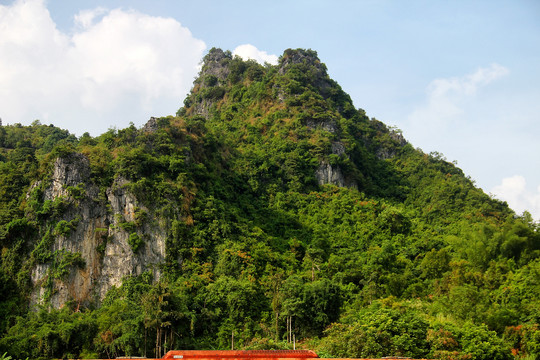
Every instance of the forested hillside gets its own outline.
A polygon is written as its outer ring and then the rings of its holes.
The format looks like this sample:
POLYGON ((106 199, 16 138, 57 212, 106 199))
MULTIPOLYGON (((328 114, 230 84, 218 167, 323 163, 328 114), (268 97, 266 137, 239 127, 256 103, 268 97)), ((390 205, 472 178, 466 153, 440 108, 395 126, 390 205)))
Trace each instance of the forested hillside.
POLYGON ((272 349, 300 347, 314 349, 322 357, 379 357, 392 355, 444 359, 535 359, 540 357, 540 226, 527 214, 515 214, 507 205, 486 195, 456 166, 437 153, 426 154, 406 141, 400 131, 366 115, 331 78, 313 50, 286 50, 275 67, 244 60, 214 48, 205 57, 200 74, 176 116, 153 118, 142 128, 111 129, 98 137, 72 135, 67 131, 35 121, 31 126, 12 125, 0 127, 0 351, 19 359, 136 356, 160 356, 168 349, 229 349, 233 337, 236 349, 272 349))

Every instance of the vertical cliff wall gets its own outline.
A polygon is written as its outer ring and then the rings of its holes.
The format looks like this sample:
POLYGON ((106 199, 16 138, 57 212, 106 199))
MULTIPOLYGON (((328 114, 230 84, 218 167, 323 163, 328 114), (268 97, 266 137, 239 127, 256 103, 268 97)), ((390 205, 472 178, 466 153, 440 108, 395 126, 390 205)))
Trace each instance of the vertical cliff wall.
POLYGON ((50 301, 51 306, 58 308, 70 300, 80 303, 85 303, 102 300, 109 289, 113 286, 119 286, 125 276, 138 275, 148 270, 153 272, 156 279, 160 277, 158 265, 164 260, 166 229, 156 221, 151 221, 149 212, 126 187, 127 181, 120 178, 115 180, 110 188, 100 190, 90 179, 90 167, 88 159, 84 155, 75 153, 57 159, 54 164, 50 178, 35 184, 30 191, 37 191, 45 207, 53 211, 40 210, 45 224, 41 240, 34 250, 32 258, 36 259, 31 270, 31 280, 34 287, 30 302, 37 304, 50 301), (40 252, 49 255, 38 256, 40 252))

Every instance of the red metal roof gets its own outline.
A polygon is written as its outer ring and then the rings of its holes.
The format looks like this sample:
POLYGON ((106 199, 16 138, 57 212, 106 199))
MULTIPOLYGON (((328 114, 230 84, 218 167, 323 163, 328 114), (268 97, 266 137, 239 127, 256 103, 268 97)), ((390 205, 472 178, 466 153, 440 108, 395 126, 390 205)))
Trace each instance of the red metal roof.
POLYGON ((168 352, 162 359, 154 359, 135 357, 126 357, 122 359, 136 359, 153 360, 174 359, 191 360, 247 360, 251 359, 262 360, 301 360, 317 358, 317 360, 389 360, 406 359, 415 360, 410 358, 398 357, 386 357, 382 359, 376 359, 372 358, 368 359, 325 359, 319 358, 317 354, 310 350, 225 350, 174 350, 168 352))
POLYGON ((162 359, 255 359, 295 359, 318 358, 317 354, 315 352, 308 350, 229 350, 174 350, 168 352, 162 359))

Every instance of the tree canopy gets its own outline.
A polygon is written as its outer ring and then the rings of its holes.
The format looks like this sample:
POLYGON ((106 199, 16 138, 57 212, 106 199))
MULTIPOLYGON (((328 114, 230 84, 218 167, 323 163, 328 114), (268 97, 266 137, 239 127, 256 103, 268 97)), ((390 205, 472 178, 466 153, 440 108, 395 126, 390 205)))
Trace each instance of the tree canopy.
POLYGON ((540 356, 540 229, 527 213, 518 216, 504 203, 487 196, 457 167, 438 153, 426 154, 407 143, 402 134, 354 107, 350 98, 329 75, 313 50, 287 49, 275 67, 244 60, 213 48, 204 60, 198 80, 176 115, 154 119, 142 128, 112 129, 96 138, 86 134, 78 138, 61 129, 35 122, 30 126, 0 126, 0 353, 35 359, 132 356, 159 356, 169 349, 230 348, 232 336, 236 348, 255 349, 291 348, 293 339, 319 352, 319 356, 348 357, 404 356, 449 359, 492 359, 533 358, 540 356), (49 180, 55 160, 79 153, 89 161, 91 181, 99 187, 101 203, 117 178, 149 211, 135 213, 135 221, 120 223, 134 253, 149 240, 136 231, 153 221, 162 221, 167 227, 166 252, 159 280, 146 271, 123 279, 122 285, 111 289, 104 299, 91 298, 83 305, 70 300, 60 310, 48 306, 45 297, 41 309, 30 308, 31 270, 40 264, 54 264, 43 294, 56 282, 66 281, 70 270, 87 266, 80 254, 52 250, 55 239, 77 229, 80 220, 61 218, 64 211, 86 195, 84 186, 66 189, 71 200, 44 200, 43 187, 49 180))

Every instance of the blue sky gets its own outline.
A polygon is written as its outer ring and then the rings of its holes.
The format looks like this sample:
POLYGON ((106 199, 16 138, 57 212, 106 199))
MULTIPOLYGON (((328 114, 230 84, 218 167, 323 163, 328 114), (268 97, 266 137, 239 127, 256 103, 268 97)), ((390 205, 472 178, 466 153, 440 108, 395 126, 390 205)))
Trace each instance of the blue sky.
POLYGON ((331 75, 352 98, 356 107, 363 108, 368 115, 400 129, 411 143, 425 152, 438 151, 457 164, 486 192, 508 202, 518 214, 527 209, 540 220, 540 98, 540 2, 523 0, 505 1, 352 1, 280 0, 269 2, 246 1, 114 0, 0 0, 0 116, 4 122, 29 124, 36 119, 68 129, 78 135, 86 131, 96 136, 112 127, 122 128, 132 122, 141 127, 149 117, 174 114, 189 91, 201 58, 212 47, 228 49, 239 55, 272 62, 288 48, 310 48, 317 51, 331 75))

